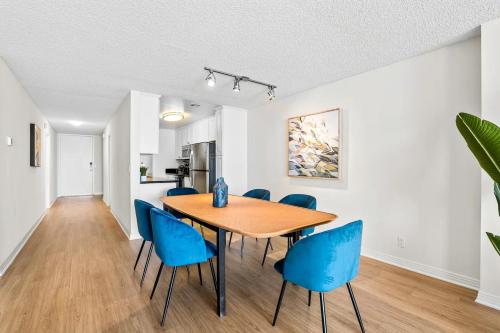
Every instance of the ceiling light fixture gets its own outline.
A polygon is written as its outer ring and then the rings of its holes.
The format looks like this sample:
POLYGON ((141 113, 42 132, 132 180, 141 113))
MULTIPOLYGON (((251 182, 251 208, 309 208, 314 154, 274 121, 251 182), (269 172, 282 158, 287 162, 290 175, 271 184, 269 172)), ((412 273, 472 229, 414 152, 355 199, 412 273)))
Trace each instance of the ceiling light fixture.
POLYGON ((274 99, 275 97, 275 95, 274 88, 271 86, 268 87, 268 93, 267 91, 268 98, 270 101, 274 99))
POLYGON ((184 119, 184 113, 181 111, 168 111, 170 112, 165 112, 160 115, 160 118, 168 122, 175 122, 184 119))
POLYGON ((216 80, 215 75, 212 70, 209 70, 209 73, 205 80, 207 81, 207 85, 210 87, 214 87, 216 83, 216 80))
POLYGON ((82 125, 83 123, 82 121, 74 120, 70 120, 69 123, 73 126, 78 127, 82 125))
POLYGON ((240 85, 239 83, 241 79, 237 77, 236 76, 234 80, 233 91, 235 92, 239 92, 240 90, 240 85))
POLYGON ((271 84, 258 81, 248 78, 250 77, 237 75, 221 71, 206 67, 204 67, 204 70, 208 71, 208 75, 206 79, 208 86, 213 87, 216 82, 215 77, 215 73, 225 76, 233 77, 234 79, 233 91, 238 92, 240 91, 240 82, 248 82, 253 83, 258 85, 267 86, 268 90, 267 94, 270 100, 274 99, 276 95, 275 94, 275 90, 277 86, 271 84))

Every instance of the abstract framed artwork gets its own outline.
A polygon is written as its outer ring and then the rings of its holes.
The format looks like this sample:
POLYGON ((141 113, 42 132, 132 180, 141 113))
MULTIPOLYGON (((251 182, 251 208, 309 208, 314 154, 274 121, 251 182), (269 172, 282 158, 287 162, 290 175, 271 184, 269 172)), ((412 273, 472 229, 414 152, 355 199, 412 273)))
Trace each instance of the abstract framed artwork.
POLYGON ((30 166, 35 167, 40 167, 41 165, 40 160, 41 162, 41 132, 39 127, 35 124, 31 123, 30 126, 30 166))
POLYGON ((288 118, 288 176, 292 177, 315 178, 340 179, 341 171, 340 157, 341 149, 341 110, 338 108, 311 114, 288 118))

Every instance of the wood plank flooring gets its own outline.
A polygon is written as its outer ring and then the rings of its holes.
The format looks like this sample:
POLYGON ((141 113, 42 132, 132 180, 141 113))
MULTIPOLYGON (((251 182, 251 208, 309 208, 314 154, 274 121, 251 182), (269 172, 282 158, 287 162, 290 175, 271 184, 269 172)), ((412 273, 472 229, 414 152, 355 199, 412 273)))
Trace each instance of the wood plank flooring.
MULTIPOLYGON (((8 271, 0 280, 0 332, 293 332, 321 332, 321 320, 318 294, 314 294, 312 306, 307 307, 307 291, 291 284, 287 289, 277 326, 272 328, 271 323, 281 285, 281 278, 273 269, 273 263, 285 254, 286 240, 275 238, 264 268, 260 264, 265 245, 264 240, 245 239, 245 255, 240 259, 240 238, 235 234, 232 246, 227 252, 227 316, 221 319, 215 314, 216 300, 208 264, 202 264, 204 283, 200 286, 195 265, 188 274, 185 268, 178 271, 172 300, 165 327, 161 328, 159 324, 171 270, 164 270, 159 287, 152 302, 149 296, 160 261, 154 256, 142 289, 139 284, 146 253, 144 254, 135 273, 132 269, 141 241, 128 241, 99 197, 59 198, 8 271)), ((500 312, 474 303, 476 292, 366 258, 362 258, 360 274, 352 283, 363 318, 367 332, 500 332, 500 312)), ((337 332, 360 332, 346 288, 341 288, 326 295, 329 330, 337 332)), ((205 230, 207 237, 214 237, 212 232, 205 230)))

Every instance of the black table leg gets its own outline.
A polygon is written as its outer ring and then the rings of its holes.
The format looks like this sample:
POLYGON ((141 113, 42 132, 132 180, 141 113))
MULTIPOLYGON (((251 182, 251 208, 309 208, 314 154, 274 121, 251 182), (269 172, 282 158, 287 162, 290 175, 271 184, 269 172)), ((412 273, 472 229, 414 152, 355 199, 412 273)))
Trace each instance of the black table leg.
POLYGON ((217 233, 217 299, 217 311, 220 317, 224 317, 226 313, 225 292, 225 256, 226 234, 226 230, 218 228, 217 233))
POLYGON ((292 245, 296 243, 300 238, 299 232, 294 232, 293 235, 293 240, 292 245))

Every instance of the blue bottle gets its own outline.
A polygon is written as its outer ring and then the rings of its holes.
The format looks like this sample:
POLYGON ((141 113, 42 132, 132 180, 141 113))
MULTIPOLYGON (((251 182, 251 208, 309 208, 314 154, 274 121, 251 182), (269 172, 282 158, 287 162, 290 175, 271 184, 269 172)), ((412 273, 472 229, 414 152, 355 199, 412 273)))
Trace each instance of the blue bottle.
POLYGON ((217 179, 213 189, 213 207, 220 208, 227 206, 228 202, 228 187, 226 183, 225 185, 224 179, 225 178, 221 177, 217 179))

